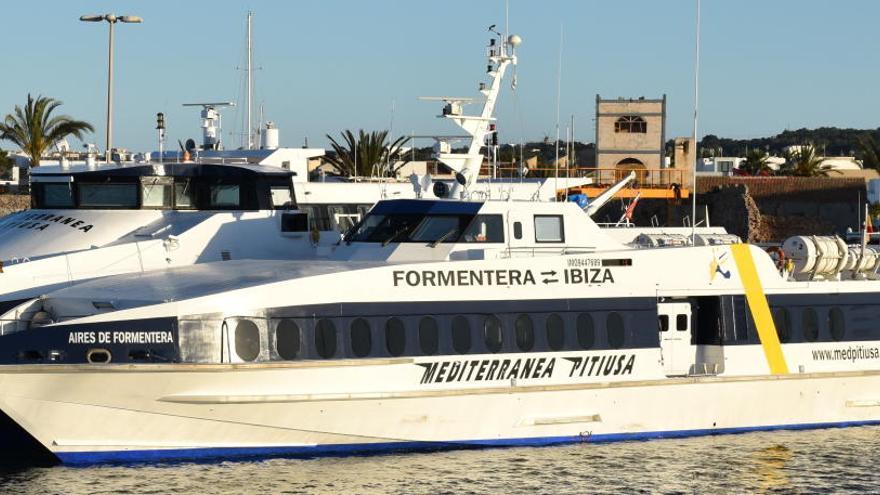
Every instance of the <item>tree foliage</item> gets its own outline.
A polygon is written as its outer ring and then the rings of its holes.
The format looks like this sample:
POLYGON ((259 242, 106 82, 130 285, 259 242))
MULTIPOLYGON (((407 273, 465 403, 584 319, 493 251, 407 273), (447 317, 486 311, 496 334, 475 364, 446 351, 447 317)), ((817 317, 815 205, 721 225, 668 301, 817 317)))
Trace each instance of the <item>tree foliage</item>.
POLYGON ((829 127, 822 127, 814 129, 803 128, 795 130, 786 130, 776 135, 766 137, 743 139, 732 139, 709 134, 704 136, 701 140, 698 149, 713 150, 718 156, 744 156, 749 149, 760 148, 772 155, 780 156, 786 147, 798 145, 809 142, 814 144, 825 156, 855 156, 862 159, 860 141, 865 136, 869 136, 880 142, 880 129, 860 129, 829 127))
POLYGON ((29 158, 32 166, 39 166, 41 158, 48 148, 55 143, 71 135, 81 139, 85 131, 93 132, 94 128, 88 122, 75 120, 66 115, 51 115, 63 102, 47 97, 39 96, 35 99, 29 94, 25 108, 16 105, 14 114, 7 114, 0 126, 0 139, 8 140, 18 145, 29 158))
POLYGON ((859 154, 863 162, 863 168, 871 168, 880 170, 880 145, 878 145, 878 140, 870 134, 867 133, 859 137, 859 154))
POLYGON ((758 148, 748 150, 745 161, 741 162, 738 168, 741 173, 748 175, 769 175, 773 172, 768 163, 768 156, 766 152, 758 148))
POLYGON ((14 161, 8 156, 8 152, 0 149, 0 180, 11 176, 10 171, 14 165, 14 161))
POLYGON ((786 175, 802 177, 808 177, 827 176, 832 172, 837 172, 827 165, 822 165, 823 158, 817 154, 815 146, 811 143, 805 145, 801 145, 798 149, 792 152, 787 152, 783 155, 786 161, 780 169, 779 175, 786 175))
POLYGON ((367 132, 361 129, 356 137, 350 130, 341 131, 342 143, 327 134, 335 154, 326 156, 327 161, 337 170, 339 174, 348 177, 367 177, 371 176, 386 177, 394 176, 399 169, 408 162, 403 155, 402 148, 409 141, 409 137, 402 136, 388 143, 388 130, 367 132))

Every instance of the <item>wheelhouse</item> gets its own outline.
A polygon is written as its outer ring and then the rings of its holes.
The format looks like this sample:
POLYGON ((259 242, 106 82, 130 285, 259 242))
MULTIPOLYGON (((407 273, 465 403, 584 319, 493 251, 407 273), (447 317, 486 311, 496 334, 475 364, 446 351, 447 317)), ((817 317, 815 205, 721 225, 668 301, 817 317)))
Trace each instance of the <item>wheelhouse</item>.
POLYGON ((31 176, 31 201, 33 209, 153 209, 176 210, 241 210, 248 211, 296 208, 292 179, 293 172, 282 169, 249 165, 193 164, 163 164, 130 166, 107 169, 72 171, 56 171, 36 173, 31 176))

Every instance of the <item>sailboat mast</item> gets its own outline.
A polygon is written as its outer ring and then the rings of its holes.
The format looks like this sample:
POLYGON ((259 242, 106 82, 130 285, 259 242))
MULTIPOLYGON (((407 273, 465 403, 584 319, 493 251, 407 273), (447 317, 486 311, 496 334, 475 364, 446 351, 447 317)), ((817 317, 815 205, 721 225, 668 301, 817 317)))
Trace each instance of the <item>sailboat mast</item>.
POLYGON ((701 12, 701 0, 696 0, 696 31, 695 54, 694 79, 694 107, 693 130, 693 142, 694 142, 691 183, 692 216, 691 219, 691 242, 695 243, 696 219, 696 181, 697 177, 696 172, 699 158, 698 153, 698 143, 699 135, 698 123, 700 59, 701 12))
POLYGON ((253 94, 253 76, 252 57, 253 53, 252 40, 252 22, 253 12, 248 12, 247 17, 247 28, 246 30, 247 42, 246 84, 247 88, 246 103, 247 149, 253 149, 253 125, 252 116, 253 94))

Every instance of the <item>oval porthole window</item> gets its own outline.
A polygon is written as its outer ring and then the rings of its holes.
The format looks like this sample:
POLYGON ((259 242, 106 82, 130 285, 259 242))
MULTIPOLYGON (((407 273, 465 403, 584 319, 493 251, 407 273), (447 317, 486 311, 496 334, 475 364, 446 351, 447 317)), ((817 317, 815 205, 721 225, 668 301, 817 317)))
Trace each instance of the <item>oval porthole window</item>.
POLYGON ((484 340, 487 350, 492 353, 498 353, 502 348, 503 341, 502 322, 498 317, 494 315, 486 315, 484 322, 484 340))
POLYGON ((453 349, 460 354, 464 354, 469 352, 471 347, 471 333, 469 321, 463 316, 459 315, 454 317, 452 321, 452 337, 453 349))
POLYGON ((251 320, 242 319, 237 322, 235 329, 235 335, 234 340, 236 353, 241 360, 249 362, 256 360, 260 353, 260 335, 258 326, 251 320))
POLYGON ((836 307, 830 308, 828 319, 829 327, 832 339, 836 341, 840 341, 844 339, 845 333, 845 322, 844 315, 840 308, 836 307))
POLYGON ((618 349, 623 347, 625 339, 625 330, 623 318, 618 312, 612 312, 607 315, 606 324, 607 338, 609 346, 614 349, 618 349))
POLYGON ((437 353, 439 348, 439 334, 437 322, 433 317, 423 317, 419 324, 419 342, 422 353, 426 355, 433 355, 437 353))
POLYGON ((336 327, 332 320, 326 319, 319 319, 315 327, 315 346, 317 354, 322 358, 327 359, 333 357, 336 353, 337 340, 336 333, 336 327))
POLYGON ((556 313, 548 315, 546 322, 546 329, 547 343, 550 349, 554 351, 559 351, 565 346, 564 320, 556 313))
POLYGON ((777 308, 774 312, 774 322, 776 326, 777 334, 780 342, 785 343, 789 342, 791 337, 791 319, 790 314, 787 308, 777 308))
POLYGON ((595 343, 595 331, 593 319, 591 315, 587 313, 581 313, 577 319, 577 338, 579 346, 583 349, 592 349, 595 343))
POLYGON ((301 345, 301 338, 300 329, 296 322, 290 319, 282 319, 277 325, 275 334, 276 344, 276 351, 281 359, 286 360, 294 360, 299 356, 301 345))
POLYGON ((404 353, 406 345, 406 336, 404 323, 398 318, 393 317, 387 320, 385 328, 386 346, 388 353, 392 356, 399 356, 404 353))
POLYGON ((813 308, 805 308, 802 317, 802 327, 805 340, 809 342, 816 342, 818 339, 819 331, 818 318, 816 312, 813 308))
POLYGON ((524 352, 528 352, 533 349, 535 339, 533 322, 530 316, 525 314, 520 314, 515 321, 515 330, 516 344, 519 349, 524 352))
POLYGON ((370 354, 372 345, 370 324, 365 318, 357 318, 351 322, 350 329, 350 343, 353 355, 357 357, 364 357, 370 354))

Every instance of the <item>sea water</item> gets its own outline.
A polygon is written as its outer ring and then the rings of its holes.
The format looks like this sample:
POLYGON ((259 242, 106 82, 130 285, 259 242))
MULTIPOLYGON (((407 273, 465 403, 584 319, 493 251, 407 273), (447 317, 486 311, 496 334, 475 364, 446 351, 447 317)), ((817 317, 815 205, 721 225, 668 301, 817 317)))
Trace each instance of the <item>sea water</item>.
POLYGON ((372 493, 429 494, 509 493, 513 494, 658 493, 702 494, 739 493, 880 493, 880 427, 796 431, 763 432, 720 436, 601 444, 587 443, 551 447, 445 451, 312 459, 274 459, 188 463, 36 468, 0 472, 0 493, 75 494, 81 493, 192 494, 249 493, 260 494, 349 494, 372 493))

